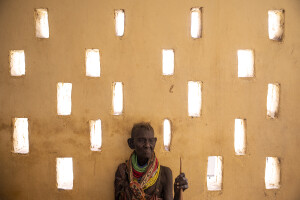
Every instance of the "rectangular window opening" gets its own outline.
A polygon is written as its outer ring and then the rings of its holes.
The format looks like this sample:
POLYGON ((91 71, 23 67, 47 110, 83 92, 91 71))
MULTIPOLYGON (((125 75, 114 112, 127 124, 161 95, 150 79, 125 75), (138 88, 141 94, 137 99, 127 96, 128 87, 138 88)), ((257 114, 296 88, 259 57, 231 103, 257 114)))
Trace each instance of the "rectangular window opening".
POLYGON ((284 10, 269 10, 268 13, 268 27, 269 39, 274 40, 281 41, 283 36, 284 28, 284 10))
POLYGON ((164 143, 164 148, 166 151, 170 151, 171 135, 172 135, 171 130, 171 124, 170 120, 166 119, 164 119, 163 126, 164 143))
POLYGON ((238 155, 245 155, 246 149, 246 120, 244 119, 235 119, 235 127, 234 138, 234 142, 235 154, 238 155))
POLYGON ((71 113, 71 97, 72 87, 72 83, 64 83, 61 82, 57 83, 57 111, 58 115, 70 115, 71 113))
POLYGON ((123 111, 123 83, 121 82, 114 82, 113 85, 113 115, 121 115, 123 111))
POLYGON ((29 143, 28 118, 13 118, 13 127, 14 125, 13 134, 13 151, 14 153, 27 154, 29 153, 29 143))
POLYGON ((90 134, 91 150, 94 151, 101 151, 102 141, 102 135, 101 120, 99 119, 97 120, 91 120, 89 121, 90 129, 90 134))
POLYGON ((163 67, 163 75, 173 75, 174 73, 174 50, 172 49, 163 49, 162 51, 163 59, 162 63, 163 67))
POLYGON ((188 84, 188 110, 189 116, 194 117, 200 117, 201 112, 202 96, 201 91, 201 87, 202 83, 199 81, 189 81, 188 84))
POLYGON ((209 191, 217 191, 222 189, 222 156, 210 156, 208 157, 207 174, 207 187, 209 191))
POLYGON ((86 76, 93 77, 100 77, 100 56, 99 49, 86 49, 86 76))
POLYGON ((36 29, 36 37, 39 38, 49 38, 49 32, 48 15, 48 10, 46 9, 36 9, 35 11, 36 29))
POLYGON ((277 83, 273 84, 268 84, 267 104, 267 116, 271 118, 276 118, 278 115, 279 99, 279 95, 280 85, 277 83))
POLYGON ((237 51, 238 59, 238 77, 253 77, 254 75, 254 54, 253 50, 245 49, 247 50, 239 50, 237 51))
POLYGON ((280 163, 278 158, 276 157, 266 157, 266 161, 265 176, 265 185, 266 189, 279 189, 280 187, 280 163))
POLYGON ((68 190, 72 190, 73 188, 73 162, 71 157, 66 157, 64 158, 57 158, 56 168, 57 174, 57 188, 59 189, 68 190))
POLYGON ((25 75, 25 55, 24 50, 11 50, 10 53, 10 70, 11 76, 20 76, 25 75))
POLYGON ((200 38, 202 34, 201 20, 202 8, 192 8, 191 11, 191 37, 195 39, 200 38))
POLYGON ((122 10, 115 10, 115 21, 116 35, 120 37, 124 35, 125 23, 125 14, 124 10, 120 9, 122 10))

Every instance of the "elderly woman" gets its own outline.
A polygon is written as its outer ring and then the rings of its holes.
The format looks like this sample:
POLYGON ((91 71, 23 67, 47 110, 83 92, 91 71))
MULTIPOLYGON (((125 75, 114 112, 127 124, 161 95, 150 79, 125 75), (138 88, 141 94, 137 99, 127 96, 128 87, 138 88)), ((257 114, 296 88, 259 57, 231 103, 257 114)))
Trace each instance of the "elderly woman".
MULTIPOLYGON (((128 139, 128 144, 130 148, 134 150, 131 155, 128 161, 119 165, 115 175, 115 200, 173 200, 173 184, 172 171, 168 167, 160 165, 160 164, 154 152, 155 145, 157 140, 154 136, 154 131, 149 123, 138 123, 133 126, 131 133, 131 138, 128 139)), ((180 199, 180 189, 184 190, 188 188, 188 183, 183 172, 175 179, 174 188, 174 192, 175 194, 174 199, 180 199)))

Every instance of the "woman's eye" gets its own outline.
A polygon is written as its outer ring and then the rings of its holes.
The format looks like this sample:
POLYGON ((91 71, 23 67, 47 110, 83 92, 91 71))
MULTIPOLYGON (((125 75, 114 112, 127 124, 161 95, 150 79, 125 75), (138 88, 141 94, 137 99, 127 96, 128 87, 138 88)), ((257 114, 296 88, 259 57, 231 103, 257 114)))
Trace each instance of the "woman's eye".
POLYGON ((147 138, 137 138, 137 142, 142 143, 146 143, 148 140, 148 143, 153 144, 154 144, 156 140, 154 139, 156 138, 145 139, 147 138))
POLYGON ((146 141, 142 138, 138 138, 138 142, 144 142, 146 141))
POLYGON ((149 142, 153 144, 155 141, 155 139, 150 139, 149 142))

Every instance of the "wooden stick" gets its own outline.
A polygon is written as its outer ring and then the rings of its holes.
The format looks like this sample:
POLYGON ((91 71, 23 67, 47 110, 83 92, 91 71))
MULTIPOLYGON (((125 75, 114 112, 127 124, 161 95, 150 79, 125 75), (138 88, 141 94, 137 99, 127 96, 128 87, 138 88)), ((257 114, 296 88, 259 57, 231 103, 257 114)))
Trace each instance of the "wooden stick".
MULTIPOLYGON (((180 189, 180 200, 183 200, 183 189, 180 189)), ((182 172, 182 161, 180 156, 180 175, 182 172)))
POLYGON ((180 156, 180 173, 182 173, 182 161, 180 156))

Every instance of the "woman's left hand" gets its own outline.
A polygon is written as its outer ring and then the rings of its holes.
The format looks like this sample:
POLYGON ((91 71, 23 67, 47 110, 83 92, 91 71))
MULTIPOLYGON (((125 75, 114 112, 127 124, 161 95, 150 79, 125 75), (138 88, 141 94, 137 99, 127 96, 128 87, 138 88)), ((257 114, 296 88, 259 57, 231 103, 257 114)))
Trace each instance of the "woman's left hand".
POLYGON ((174 184, 174 191, 175 195, 180 193, 180 189, 183 189, 183 191, 187 189, 188 189, 188 182, 187 178, 186 178, 184 173, 182 173, 176 177, 174 184))

